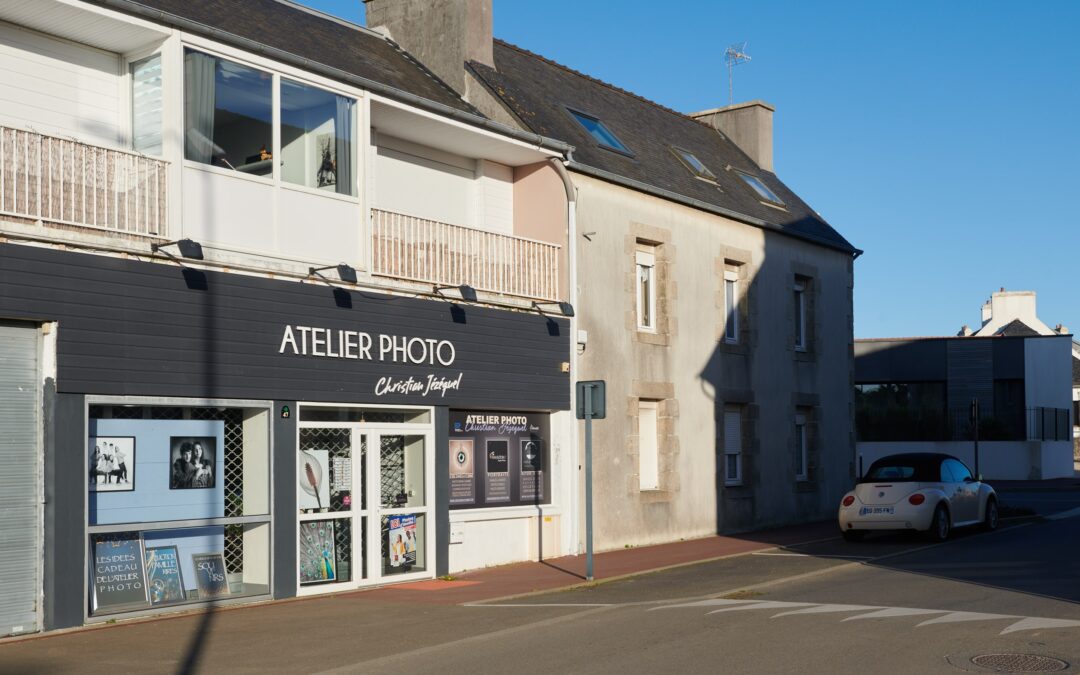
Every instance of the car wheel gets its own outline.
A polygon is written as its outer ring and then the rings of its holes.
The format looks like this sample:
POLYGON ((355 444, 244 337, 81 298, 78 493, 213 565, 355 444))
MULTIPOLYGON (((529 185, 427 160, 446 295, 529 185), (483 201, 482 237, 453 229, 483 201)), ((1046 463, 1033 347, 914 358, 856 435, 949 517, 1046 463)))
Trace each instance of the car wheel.
POLYGON ((951 528, 948 510, 943 504, 939 504, 935 510, 928 534, 933 541, 942 542, 948 538, 951 528))
POLYGON ((862 540, 865 536, 865 532, 860 530, 845 530, 841 532, 844 540, 851 542, 858 542, 862 540))
POLYGON ((984 528, 989 531, 996 530, 999 524, 999 509, 995 498, 992 497, 988 499, 985 509, 984 528))

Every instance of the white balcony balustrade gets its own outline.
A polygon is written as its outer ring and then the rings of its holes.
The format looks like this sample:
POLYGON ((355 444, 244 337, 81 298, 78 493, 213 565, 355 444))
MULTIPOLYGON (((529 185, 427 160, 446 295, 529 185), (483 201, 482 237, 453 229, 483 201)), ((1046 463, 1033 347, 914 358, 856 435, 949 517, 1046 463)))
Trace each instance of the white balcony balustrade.
POLYGON ((167 238, 167 162, 130 152, 99 147, 68 139, 0 126, 0 215, 129 234, 167 238))
POLYGON ((530 299, 559 300, 559 245, 453 225, 372 208, 372 274, 381 276, 420 282, 453 285, 467 284, 478 290, 530 299))

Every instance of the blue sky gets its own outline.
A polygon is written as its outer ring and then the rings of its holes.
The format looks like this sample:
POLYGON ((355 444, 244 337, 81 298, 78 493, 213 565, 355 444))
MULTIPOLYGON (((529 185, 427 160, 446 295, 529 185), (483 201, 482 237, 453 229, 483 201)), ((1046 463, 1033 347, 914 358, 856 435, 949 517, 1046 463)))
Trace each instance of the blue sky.
MULTIPOLYGON (((1080 189, 1080 114, 1080 3, 1063 0, 1026 3, 966 0, 946 2, 751 2, 608 0, 493 0, 495 36, 684 112, 727 104, 725 46, 745 42, 752 61, 735 69, 735 100, 763 99, 775 105, 775 167, 779 176, 865 254, 856 262, 855 336, 953 335, 962 324, 979 325, 979 307, 997 288, 1037 291, 1040 319, 1080 332, 1080 209, 1071 202, 1080 189)), ((363 24, 361 0, 303 0, 305 4, 363 24)))

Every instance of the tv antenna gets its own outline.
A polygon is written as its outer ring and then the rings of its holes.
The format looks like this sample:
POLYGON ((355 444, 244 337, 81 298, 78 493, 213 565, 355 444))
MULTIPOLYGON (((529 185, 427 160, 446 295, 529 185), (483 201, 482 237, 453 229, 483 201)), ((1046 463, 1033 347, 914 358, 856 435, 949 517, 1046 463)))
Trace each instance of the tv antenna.
POLYGON ((746 52, 746 41, 739 45, 733 45, 728 47, 725 51, 724 56, 728 71, 729 89, 729 105, 733 105, 733 73, 734 67, 743 63, 750 61, 751 57, 746 52))

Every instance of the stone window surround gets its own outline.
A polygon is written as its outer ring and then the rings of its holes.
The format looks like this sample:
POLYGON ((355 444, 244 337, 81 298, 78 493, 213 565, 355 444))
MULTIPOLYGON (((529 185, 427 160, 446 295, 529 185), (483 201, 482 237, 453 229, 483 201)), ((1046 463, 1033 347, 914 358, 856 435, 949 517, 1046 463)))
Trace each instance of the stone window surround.
POLYGON ((817 267, 802 263, 792 262, 791 267, 791 284, 789 288, 793 289, 796 283, 803 283, 804 317, 805 325, 804 346, 800 348, 795 345, 795 332, 796 311, 793 291, 789 291, 788 313, 790 330, 787 342, 789 351, 793 352, 795 360, 800 361, 813 362, 817 360, 817 337, 819 333, 818 324, 819 320, 817 308, 818 304, 818 298, 821 292, 819 272, 817 267))
POLYGON ((756 343, 757 335, 753 319, 755 313, 755 294, 751 289, 751 266, 753 258, 750 251, 728 246, 722 246, 714 264, 716 272, 718 287, 716 294, 716 304, 718 319, 716 331, 717 350, 721 352, 748 355, 756 343), (737 275, 736 293, 738 301, 738 336, 735 342, 728 341, 725 336, 727 315, 725 281, 728 275, 733 273, 737 275))
POLYGON ((677 322, 672 310, 677 299, 677 289, 672 273, 675 256, 675 248, 671 241, 671 230, 631 221, 624 243, 627 274, 624 286, 630 309, 626 313, 625 327, 634 342, 658 346, 668 346, 677 329, 677 322), (637 311, 637 253, 643 246, 650 248, 655 257, 654 278, 656 304, 654 308, 655 330, 646 330, 638 328, 637 311))
POLYGON ((626 454, 633 471, 627 477, 627 494, 642 504, 673 501, 680 488, 680 477, 675 465, 680 446, 677 428, 679 408, 673 383, 633 380, 632 395, 627 398, 627 428, 633 430, 626 435, 626 454), (639 405, 642 400, 657 402, 658 489, 641 490, 638 470, 640 458, 640 439, 638 433, 638 415, 639 405))

